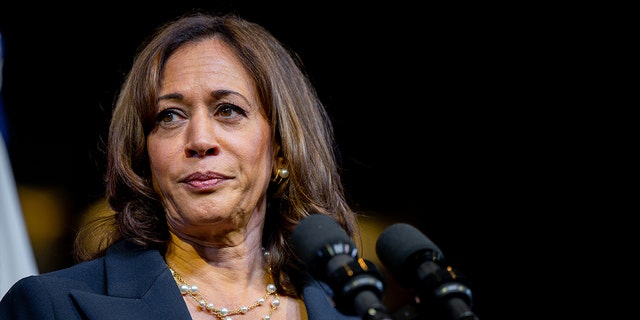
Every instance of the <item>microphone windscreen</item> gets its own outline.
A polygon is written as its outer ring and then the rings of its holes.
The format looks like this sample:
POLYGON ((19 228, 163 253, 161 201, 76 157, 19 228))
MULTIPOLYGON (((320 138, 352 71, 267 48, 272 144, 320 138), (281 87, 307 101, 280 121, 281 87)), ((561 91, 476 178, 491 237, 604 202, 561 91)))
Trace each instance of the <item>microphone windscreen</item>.
POLYGON ((401 275, 409 270, 404 269, 410 257, 416 252, 427 249, 434 251, 434 256, 443 258, 442 253, 438 247, 420 231, 411 225, 404 223, 396 223, 386 228, 380 235, 376 243, 376 253, 381 262, 395 275, 401 275))
POLYGON ((322 214, 313 214, 299 221, 294 230, 291 238, 292 244, 296 253, 305 264, 309 266, 313 265, 320 251, 335 244, 348 244, 355 248, 355 245, 344 229, 331 217, 323 214, 322 214))

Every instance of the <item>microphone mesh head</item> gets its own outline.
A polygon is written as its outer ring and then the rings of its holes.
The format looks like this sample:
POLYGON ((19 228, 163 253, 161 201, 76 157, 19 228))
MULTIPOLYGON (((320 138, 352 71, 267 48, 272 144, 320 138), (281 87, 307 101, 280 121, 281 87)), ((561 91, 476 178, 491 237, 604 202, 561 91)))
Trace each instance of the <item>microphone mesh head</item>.
MULTIPOLYGON (((331 217, 323 214, 313 214, 300 221, 294 230, 291 238, 292 244, 296 253, 305 264, 313 268, 319 258, 327 258, 321 256, 327 247, 338 247, 342 248, 351 246, 352 250, 357 248, 344 229, 331 217), (341 244, 347 244, 345 247, 341 244)), ((353 252, 343 252, 350 255, 353 252)))
POLYGON ((406 265, 409 261, 410 257, 417 252, 423 250, 432 250, 435 257, 443 258, 442 253, 438 247, 420 231, 411 225, 404 223, 396 223, 386 228, 380 235, 376 243, 376 253, 381 262, 395 275, 402 275, 407 272, 406 265))

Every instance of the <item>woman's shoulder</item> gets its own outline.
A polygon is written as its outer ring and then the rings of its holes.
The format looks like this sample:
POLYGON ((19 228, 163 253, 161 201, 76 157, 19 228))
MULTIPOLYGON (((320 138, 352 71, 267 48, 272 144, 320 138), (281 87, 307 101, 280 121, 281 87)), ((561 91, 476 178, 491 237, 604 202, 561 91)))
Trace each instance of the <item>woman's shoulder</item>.
POLYGON ((122 240, 115 243, 107 249, 104 255, 91 260, 85 261, 60 269, 26 277, 17 281, 14 287, 32 289, 40 287, 45 288, 49 287, 58 289, 67 288, 99 290, 101 288, 90 288, 93 284, 102 285, 104 279, 107 272, 107 265, 120 265, 120 260, 125 264, 131 259, 135 259, 144 249, 129 242, 122 240))
POLYGON ((127 314, 136 319, 157 319, 162 313, 172 314, 171 319, 183 318, 183 310, 174 307, 183 301, 173 279, 158 250, 145 249, 127 242, 117 242, 107 249, 103 256, 58 270, 22 278, 14 284, 0 301, 0 319, 32 319, 35 314, 40 319, 82 319, 86 317, 97 319, 127 318, 127 314), (144 308, 150 306, 163 311, 151 312, 144 308))
POLYGON ((99 276, 104 273, 100 259, 81 263, 59 270, 28 276, 20 279, 14 283, 0 300, 0 319, 4 319, 5 315, 10 319, 18 319, 36 314, 44 316, 53 314, 52 305, 59 305, 70 306, 69 294, 72 290, 89 291, 100 290, 104 277, 99 276))
MULTIPOLYGON (((95 292, 102 292, 107 278, 107 274, 117 274, 126 273, 139 268, 130 268, 133 264, 140 268, 144 265, 157 265, 161 258, 157 250, 146 249, 124 240, 115 243, 108 248, 103 256, 98 257, 91 260, 85 261, 60 269, 30 276, 25 277, 17 281, 9 291, 31 291, 38 290, 51 293, 69 291, 73 289, 85 290, 95 292)), ((161 263, 159 268, 163 268, 161 263)))
POLYGON ((46 288, 55 288, 55 292, 65 288, 70 289, 80 287, 85 287, 87 283, 99 282, 97 279, 103 279, 104 271, 103 257, 92 260, 83 262, 57 270, 29 276, 19 280, 14 284, 12 289, 17 290, 26 290, 30 291, 39 288, 42 290, 49 290, 46 288))

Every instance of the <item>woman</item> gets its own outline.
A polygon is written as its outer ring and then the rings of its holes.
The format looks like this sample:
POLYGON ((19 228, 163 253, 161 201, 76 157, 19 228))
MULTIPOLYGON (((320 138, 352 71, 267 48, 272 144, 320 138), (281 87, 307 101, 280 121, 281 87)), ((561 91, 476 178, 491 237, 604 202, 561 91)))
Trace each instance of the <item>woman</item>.
POLYGON ((98 221, 78 235, 76 246, 81 263, 63 270, 22 279, 0 301, 0 319, 13 319, 359 319, 339 312, 331 305, 331 291, 308 275, 290 244, 292 232, 300 220, 315 213, 331 216, 360 245, 356 215, 347 204, 337 167, 331 123, 314 89, 293 55, 264 28, 234 15, 218 16, 194 14, 173 21, 160 28, 138 54, 118 96, 112 116, 108 139, 107 198, 115 214, 98 221), (87 251, 83 243, 101 233, 98 252, 87 251))

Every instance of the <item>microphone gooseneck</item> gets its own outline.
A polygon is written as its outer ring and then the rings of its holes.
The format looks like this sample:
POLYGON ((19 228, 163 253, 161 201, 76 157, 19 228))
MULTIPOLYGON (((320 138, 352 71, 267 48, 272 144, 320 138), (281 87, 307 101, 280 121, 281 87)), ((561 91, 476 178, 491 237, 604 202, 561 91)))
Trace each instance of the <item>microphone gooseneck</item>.
POLYGON ((357 315, 364 319, 375 320, 391 319, 385 306, 381 303, 384 287, 381 273, 373 263, 358 257, 358 251, 356 246, 341 226, 332 217, 321 214, 313 214, 300 221, 294 230, 291 240, 295 252, 305 265, 313 277, 328 284, 333 291, 336 308, 344 314, 357 315))

